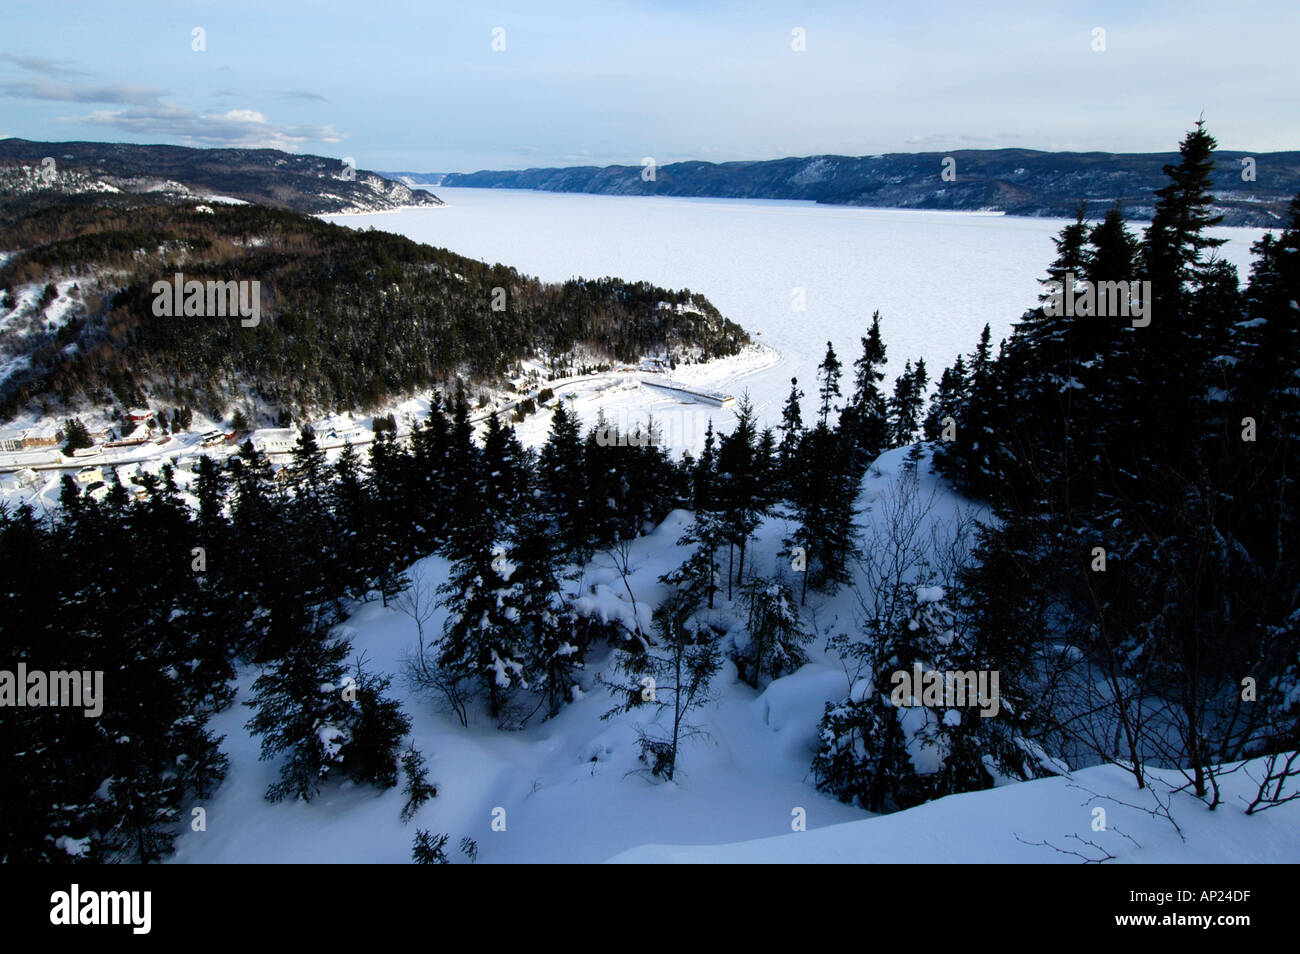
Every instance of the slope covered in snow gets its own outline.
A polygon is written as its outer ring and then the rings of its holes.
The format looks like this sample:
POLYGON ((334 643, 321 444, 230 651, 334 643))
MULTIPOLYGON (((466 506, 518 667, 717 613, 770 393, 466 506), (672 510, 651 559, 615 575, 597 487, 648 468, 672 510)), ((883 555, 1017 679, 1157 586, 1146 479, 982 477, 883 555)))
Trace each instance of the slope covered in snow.
POLYGON ((1224 780, 1225 804, 1212 812, 1188 794, 1170 796, 1169 787, 1181 787, 1184 779, 1175 772, 1152 772, 1152 788, 1139 790, 1127 770, 1110 765, 1081 770, 1067 777, 1042 779, 947 797, 891 815, 741 843, 695 846, 645 845, 617 855, 611 861, 623 863, 843 863, 860 864, 971 863, 1077 863, 1111 860, 1120 863, 1202 863, 1261 864, 1294 863, 1300 858, 1300 803, 1292 803, 1251 816, 1243 811, 1256 792, 1251 778, 1262 775, 1259 761, 1246 762, 1224 780), (1177 826, 1159 814, 1167 805, 1177 826))
MULTIPOLYGON (((876 816, 820 793, 809 768, 825 703, 846 697, 854 681, 848 666, 826 645, 830 636, 855 633, 862 610, 854 591, 866 583, 859 565, 856 585, 829 597, 810 591, 802 620, 815 635, 807 665, 757 690, 740 681, 730 661, 714 680, 714 700, 691 720, 708 734, 685 745, 675 782, 652 779, 637 756, 637 727, 651 719, 646 709, 602 719, 616 701, 600 677, 613 680, 614 647, 599 645, 590 652, 577 698, 550 721, 536 716, 521 731, 501 731, 483 709, 471 710, 467 729, 434 697, 409 685, 405 663, 419 643, 413 619, 376 601, 358 606, 339 630, 371 671, 394 676, 392 691, 412 719, 411 741, 425 754, 438 794, 403 826, 401 787, 384 791, 330 782, 313 802, 268 803, 262 795, 277 776, 278 762, 258 760, 258 741, 243 728, 252 711, 244 705, 257 667, 241 671, 236 703, 209 723, 231 760, 228 778, 205 804, 206 829, 182 831, 173 862, 406 862, 416 828, 448 833, 452 861, 467 861, 454 849, 462 837, 474 838, 482 862, 711 861, 1080 861, 1036 841, 1087 854, 1095 850, 1068 837, 1077 834, 1124 861, 1300 861, 1300 802, 1247 818, 1236 801, 1248 782, 1244 771, 1225 779, 1226 804, 1211 814, 1187 795, 1173 800, 1184 843, 1168 823, 1120 803, 1146 804, 1122 770, 1105 765, 1054 778, 946 798, 894 815, 876 816), (1096 806, 1106 809, 1108 832, 1092 831, 1096 806), (791 831, 798 818, 808 830, 791 831)), ((598 553, 568 588, 587 614, 647 627, 651 609, 666 593, 658 577, 679 564, 688 551, 676 543, 692 516, 677 510, 650 534, 632 542, 626 586, 611 553, 598 553)), ((921 464, 911 497, 900 496, 906 450, 883 454, 864 480, 862 522, 867 536, 886 532, 890 514, 906 503, 919 513, 918 533, 934 541, 983 511, 951 492, 921 464)), ((779 551, 787 524, 772 517, 756 533, 752 558, 759 571, 795 582, 779 551)), ((743 609, 722 590, 709 621, 730 636, 743 628, 743 609)), ((437 555, 417 562, 409 572, 435 586, 448 578, 448 562, 437 555)), ((440 608, 423 624, 426 641, 440 631, 445 614, 440 608)))

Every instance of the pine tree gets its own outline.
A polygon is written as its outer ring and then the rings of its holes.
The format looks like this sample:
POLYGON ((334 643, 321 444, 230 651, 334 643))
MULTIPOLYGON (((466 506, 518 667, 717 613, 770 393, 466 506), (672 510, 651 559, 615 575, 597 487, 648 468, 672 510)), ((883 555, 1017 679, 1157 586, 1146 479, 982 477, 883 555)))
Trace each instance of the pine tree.
POLYGON ((379 575, 369 557, 384 554, 378 543, 378 517, 361 469, 360 459, 353 445, 348 443, 334 465, 334 472, 328 488, 328 502, 336 533, 335 545, 338 562, 336 583, 342 593, 355 599, 362 598, 378 580, 379 575))
POLYGON ((714 509, 716 505, 717 485, 715 438, 711 417, 707 425, 703 450, 692 474, 692 493, 693 509, 697 511, 714 509))
POLYGON ((991 705, 1001 706, 1000 687, 987 682, 988 696, 977 696, 978 672, 987 670, 979 643, 960 623, 940 587, 913 586, 907 612, 888 632, 886 641, 854 646, 863 665, 847 699, 827 704, 821 724, 821 745, 812 765, 818 787, 847 802, 852 800, 871 810, 904 808, 944 795, 993 787, 995 774, 1029 778, 1033 772, 1005 721, 981 716, 991 705), (945 673, 970 673, 977 681, 961 683, 962 700, 943 695, 949 684, 957 689, 957 682, 943 677, 945 673), (929 687, 909 685, 917 669, 941 676, 934 684, 941 692, 932 694, 929 687))
POLYGON ((489 514, 482 505, 472 505, 458 518, 458 527, 444 550, 453 563, 447 581, 437 589, 447 610, 437 664, 451 679, 471 685, 481 684, 488 699, 492 718, 498 717, 516 681, 526 688, 527 650, 522 641, 516 610, 509 605, 512 588, 509 577, 515 568, 505 558, 505 547, 489 514))
POLYGON ((435 836, 422 829, 417 829, 413 845, 413 862, 419 864, 446 864, 450 863, 445 854, 445 847, 449 837, 445 832, 435 836))
POLYGON ((922 429, 924 439, 929 442, 943 441, 945 431, 955 435, 958 417, 967 401, 969 385, 963 356, 959 355, 952 366, 944 370, 926 416, 922 429))
MULTIPOLYGON (((737 581, 742 578, 749 539, 766 514, 761 478, 762 474, 756 456, 755 418, 752 404, 746 392, 738 402, 737 423, 732 433, 723 438, 718 456, 718 501, 720 505, 721 525, 729 544, 739 553, 734 576, 737 581)), ((731 599, 733 574, 728 568, 728 598, 731 599)))
POLYGON ((628 462, 628 449, 625 436, 619 434, 618 427, 607 423, 602 412, 584 440, 582 455, 584 474, 586 521, 589 533, 588 544, 595 549, 607 547, 620 538, 622 506, 626 488, 621 472, 628 462))
POLYGON ((538 468, 545 509, 555 517, 560 539, 569 558, 585 558, 590 552, 590 532, 583 444, 576 421, 559 401, 556 406, 548 439, 540 454, 538 468))
POLYGON ((860 476, 851 470, 847 450, 829 427, 820 423, 807 434, 800 451, 801 472, 804 476, 792 501, 796 526, 791 536, 785 540, 786 547, 801 548, 805 562, 805 570, 801 585, 801 605, 805 604, 809 583, 820 589, 840 585, 850 580, 848 562, 857 551, 857 530, 854 523, 856 501, 860 491, 860 476))
MULTIPOLYGON (((304 427, 299 436, 289 468, 289 496, 286 509, 287 524, 294 536, 290 546, 300 557, 289 564, 293 572, 293 580, 304 603, 311 605, 319 604, 339 594, 341 590, 340 556, 337 550, 338 532, 328 500, 330 468, 311 428, 304 427)), ((341 607, 336 605, 336 614, 341 615, 341 607)))
POLYGON ((783 407, 780 429, 782 434, 778 450, 778 470, 782 492, 788 494, 794 480, 794 469, 799 445, 805 432, 802 419, 801 400, 804 394, 798 387, 797 378, 792 376, 790 392, 783 407))
POLYGON ((915 366, 908 360, 903 371, 896 380, 893 394, 888 403, 890 442, 892 447, 901 447, 912 443, 917 435, 924 398, 924 394, 928 379, 923 360, 919 360, 915 366))
POLYGON ((65 442, 63 449, 63 455, 71 457, 75 450, 92 447, 94 442, 83 422, 77 418, 73 418, 65 423, 63 431, 65 442))
MULTIPOLYGON (((386 433, 383 437, 376 437, 371 446, 366 498, 369 504, 365 515, 374 521, 366 540, 370 547, 364 552, 369 566, 368 578, 378 587, 384 607, 409 583, 402 568, 415 558, 415 534, 407 516, 406 475, 409 462, 390 434, 386 433)), ((461 492, 470 493, 471 482, 467 480, 460 485, 461 492)))
POLYGON ((579 673, 583 668, 586 646, 576 622, 576 614, 563 596, 562 585, 563 546, 554 533, 552 520, 536 506, 522 509, 517 517, 518 525, 507 559, 512 567, 508 605, 516 615, 520 643, 527 657, 524 670, 532 689, 543 698, 549 718, 558 714, 564 703, 572 700, 579 673))
POLYGON ((804 647, 814 636, 804 628, 795 607, 793 594, 788 586, 778 582, 752 577, 742 585, 742 594, 747 605, 746 624, 748 643, 735 660, 742 677, 753 687, 758 688, 763 678, 775 679, 798 669, 806 660, 804 647))
POLYGON ((348 728, 352 718, 352 705, 345 697, 343 682, 348 645, 343 641, 332 641, 322 628, 305 629, 286 648, 283 657, 254 681, 252 698, 247 704, 257 712, 245 726, 253 734, 262 736, 261 759, 268 760, 284 754, 288 756, 281 767, 279 780, 267 788, 266 799, 275 803, 288 797, 310 801, 332 771, 343 769, 343 749, 350 740, 348 728))
POLYGON ((412 743, 402 755, 401 764, 405 780, 403 791, 405 802, 399 818, 403 824, 409 823, 424 803, 437 795, 437 787, 428 781, 426 764, 424 756, 412 743))
POLYGON ((1208 410, 1196 386, 1207 370, 1208 362, 1219 353, 1210 343, 1225 336, 1225 316, 1213 307, 1198 307, 1198 296, 1220 284, 1222 270, 1210 260, 1210 254, 1227 240, 1209 236, 1206 231, 1222 221, 1222 216, 1213 213, 1213 153, 1217 144, 1200 119, 1179 145, 1180 161, 1163 169, 1171 181, 1156 192, 1156 206, 1142 246, 1142 278, 1151 282, 1150 327, 1134 329, 1133 360, 1142 366, 1132 377, 1141 380, 1142 394, 1125 395, 1126 400, 1150 402, 1152 411, 1167 422, 1156 433, 1143 435, 1130 430, 1119 437, 1124 455, 1119 465, 1128 471, 1139 465, 1129 454, 1181 470, 1201 454, 1203 412, 1208 410))
POLYGON ((719 588, 718 552, 727 538, 721 515, 713 510, 697 509, 691 526, 677 541, 678 546, 691 546, 695 548, 681 565, 661 577, 660 581, 673 586, 689 594, 696 601, 706 603, 711 611, 714 607, 714 597, 719 588))
POLYGON ((526 481, 529 463, 526 454, 512 427, 503 426, 494 410, 489 417, 484 435, 479 467, 483 488, 482 500, 502 534, 518 508, 526 481))
POLYGON ((833 399, 840 397, 839 381, 841 374, 842 367, 834 351, 832 344, 828 340, 826 355, 818 368, 819 392, 819 422, 826 425, 830 413, 833 409, 833 399))
POLYGON ((710 684, 721 666, 722 657, 714 641, 695 617, 698 605, 689 594, 676 591, 670 593, 654 612, 654 630, 664 654, 624 654, 619 667, 632 679, 628 684, 615 686, 613 690, 625 700, 606 713, 602 720, 635 710, 648 703, 654 707, 656 717, 667 714, 668 726, 656 722, 640 726, 638 739, 641 756, 653 776, 673 781, 676 775, 681 746, 687 739, 708 734, 690 721, 692 713, 711 701, 710 684))
POLYGON ((853 396, 841 416, 840 430, 854 445, 854 469, 860 474, 887 447, 889 439, 888 405, 879 385, 884 377, 883 369, 886 359, 886 347, 881 336, 879 311, 875 311, 868 336, 861 338, 862 354, 854 363, 855 375, 853 396))
POLYGON ((396 786, 398 764, 396 754, 403 736, 410 731, 411 723, 397 701, 386 696, 391 683, 390 677, 376 675, 365 670, 362 660, 358 659, 353 667, 351 681, 345 696, 353 702, 347 727, 347 740, 342 753, 342 773, 352 781, 384 789, 396 786))
POLYGON ((296 588, 296 575, 291 565, 294 555, 280 544, 289 537, 282 489, 275 483, 270 461, 248 441, 241 448, 239 454, 231 463, 234 498, 232 505, 232 547, 241 557, 234 565, 232 576, 238 596, 256 608, 250 633, 255 659, 262 660, 276 658, 307 624, 308 611, 296 588))

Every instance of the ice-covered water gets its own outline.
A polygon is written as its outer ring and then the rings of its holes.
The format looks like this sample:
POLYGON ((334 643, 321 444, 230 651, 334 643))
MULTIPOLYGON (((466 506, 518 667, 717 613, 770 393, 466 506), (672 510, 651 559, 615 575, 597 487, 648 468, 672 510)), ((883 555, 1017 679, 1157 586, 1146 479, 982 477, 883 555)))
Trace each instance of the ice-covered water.
MULTIPOLYGON (((505 263, 548 280, 609 275, 702 292, 725 314, 781 355, 776 363, 756 371, 749 361, 698 383, 737 393, 747 388, 765 423, 776 423, 792 376, 800 378, 806 420, 814 409, 815 370, 831 340, 846 372, 841 387, 848 394, 854 361, 874 310, 880 310, 892 378, 908 359, 924 358, 932 380, 960 353, 970 352, 984 323, 991 323, 995 343, 1037 298, 1039 280, 1055 254, 1052 240, 1065 221, 985 214, 862 209, 789 201, 619 197, 513 190, 435 189, 447 206, 328 218, 351 226, 384 229, 480 259, 505 263)), ((1220 252, 1247 275, 1250 243, 1263 232, 1255 229, 1218 229, 1215 233, 1230 239, 1220 252)))

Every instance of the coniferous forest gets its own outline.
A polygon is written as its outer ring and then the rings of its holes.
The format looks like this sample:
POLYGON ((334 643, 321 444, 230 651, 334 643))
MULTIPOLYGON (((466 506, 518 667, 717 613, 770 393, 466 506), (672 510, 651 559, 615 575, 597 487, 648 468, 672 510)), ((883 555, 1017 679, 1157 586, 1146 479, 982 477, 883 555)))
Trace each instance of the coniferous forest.
MULTIPOLYGON (((6 264, 1 279, 29 281, 52 266, 125 265, 145 239, 275 283, 276 317, 244 341, 236 323, 198 332, 142 319, 150 280, 173 266, 150 262, 79 333, 106 341, 7 394, 21 404, 50 384, 65 398, 106 388, 128 402, 140 384, 180 367, 188 378, 172 386, 222 399, 222 380, 255 380, 272 405, 350 407, 418 387, 439 387, 431 412, 406 440, 380 434, 364 456, 351 447, 330 463, 308 427, 281 473, 250 442, 225 465, 203 458, 191 509, 167 468, 137 500, 118 482, 97 502, 65 476, 59 510, 43 516, 24 506, 0 513, 5 602, 0 633, 7 655, 44 670, 104 670, 114 690, 101 719, 67 709, 9 709, 0 723, 0 857, 12 861, 158 861, 168 856, 190 803, 221 786, 228 761, 208 719, 238 704, 279 775, 265 798, 310 800, 341 779, 385 790, 401 785, 410 811, 437 795, 388 677, 351 661, 340 623, 367 600, 400 609, 419 626, 406 676, 465 724, 480 709, 504 731, 547 721, 573 702, 576 675, 596 647, 616 649, 626 681, 607 684, 618 713, 655 705, 663 718, 637 740, 648 775, 671 780, 724 660, 753 688, 798 671, 819 635, 802 612, 813 594, 861 589, 861 630, 832 638, 851 678, 850 694, 825 706, 809 771, 819 790, 877 813, 1055 772, 1058 765, 1118 764, 1142 787, 1151 768, 1181 772, 1189 793, 1216 809, 1223 774, 1246 757, 1266 760, 1252 812, 1294 798, 1300 742, 1300 496, 1300 196, 1284 229, 1259 241, 1245 282, 1215 254, 1210 188, 1216 142, 1200 122, 1185 138, 1146 228, 1083 208, 1059 236, 1042 295, 1001 342, 986 332, 932 383, 924 361, 910 361, 886 388, 887 316, 863 314, 860 355, 838 355, 829 342, 815 381, 792 381, 779 428, 762 428, 744 397, 728 433, 708 432, 702 453, 670 457, 658 440, 620 440, 607 424, 588 429, 558 400, 545 444, 531 452, 496 415, 476 437, 456 368, 501 375, 513 359, 596 341, 626 361, 667 343, 694 346, 704 358, 733 353, 745 335, 696 296, 610 280, 551 286, 377 232, 354 233, 254 206, 203 214, 148 207, 96 218, 83 207, 41 211, 13 226, 27 251, 6 264), (582 600, 578 576, 597 555, 614 560, 676 510, 689 512, 682 564, 661 578, 665 594, 647 627, 604 616, 582 600), (860 492, 881 452, 906 447, 912 483, 929 467, 992 515, 960 528, 947 550, 916 537, 922 500, 869 501, 860 492), (1001 673, 999 718, 969 707, 917 725, 901 718, 888 690, 892 673, 916 667, 1001 673), (1090 283, 1149 281, 1148 323, 1054 309, 1050 290, 1067 276, 1090 283), (755 559, 752 541, 760 525, 785 520, 785 573, 755 559), (449 561, 449 577, 432 593, 406 575, 412 562, 435 552, 449 561), (488 306, 495 285, 521 303, 499 321, 488 306), (238 700, 232 686, 240 670, 260 673, 238 700), (659 679, 659 697, 641 696, 643 674, 659 679), (447 610, 444 625, 425 631, 433 605, 447 610), (895 509, 866 531, 863 513, 895 509), (923 772, 917 742, 935 755, 923 772), (742 625, 719 623, 725 605, 742 625)), ((416 860, 444 860, 445 836, 419 832, 416 860)))
POLYGON ((0 305, 23 283, 79 280, 85 308, 53 332, 29 336, 21 342, 25 364, 2 381, 0 414, 118 402, 129 407, 153 398, 225 418, 231 405, 246 400, 269 420, 311 417, 314 413, 376 408, 418 390, 448 386, 460 376, 494 383, 516 376, 521 359, 544 359, 553 375, 600 363, 631 362, 652 351, 697 361, 736 353, 749 337, 700 295, 607 278, 545 284, 503 265, 489 265, 379 230, 356 231, 290 211, 250 205, 197 208, 192 204, 84 201, 43 206, 5 223, 6 243, 22 250, 0 266, 0 305), (260 282, 260 312, 255 322, 228 314, 157 315, 155 282, 172 283, 177 273, 187 282, 260 282))

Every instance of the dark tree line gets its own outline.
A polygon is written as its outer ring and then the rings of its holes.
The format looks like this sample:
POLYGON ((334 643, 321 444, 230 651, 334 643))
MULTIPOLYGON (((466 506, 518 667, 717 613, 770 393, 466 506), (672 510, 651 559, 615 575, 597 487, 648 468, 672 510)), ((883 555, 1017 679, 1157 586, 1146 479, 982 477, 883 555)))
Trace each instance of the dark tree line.
POLYGON ((1215 142, 1200 122, 1185 138, 1143 236, 1133 235, 1116 209, 1091 226, 1082 211, 1056 240, 1057 255, 1044 282, 1149 282, 1148 324, 1123 316, 1061 314, 1046 301, 1025 314, 995 355, 987 327, 975 351, 944 372, 926 424, 938 468, 960 487, 993 503, 998 520, 982 534, 977 562, 965 581, 967 609, 1005 670, 1020 673, 1034 688, 1019 716, 1039 742, 1079 760, 1111 759, 1127 764, 1142 785, 1145 764, 1183 770, 1190 789, 1213 805, 1219 802, 1215 765, 1297 747, 1295 696, 1300 640, 1300 540, 1297 536, 1300 398, 1300 197, 1285 229, 1255 243, 1252 273, 1243 289, 1234 268, 1217 256, 1211 175, 1215 142))

